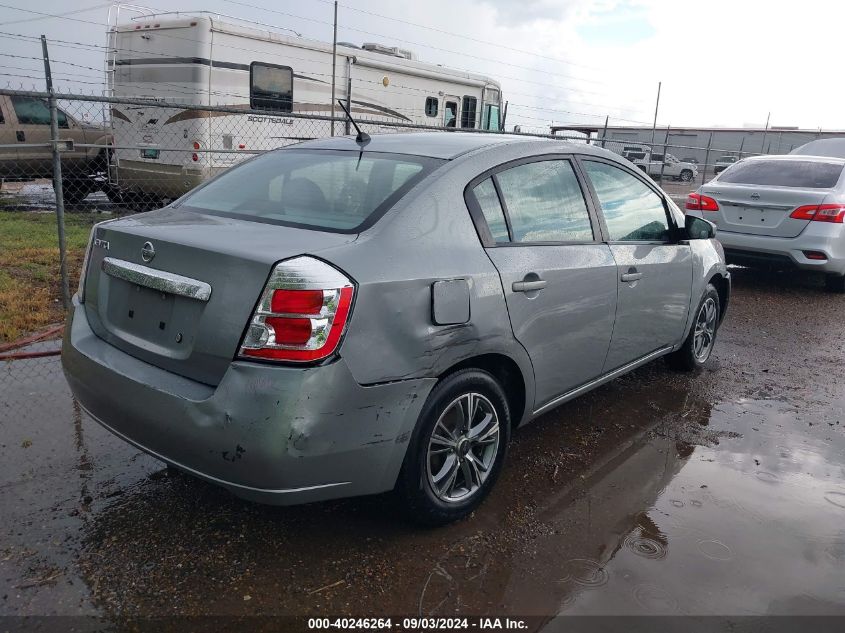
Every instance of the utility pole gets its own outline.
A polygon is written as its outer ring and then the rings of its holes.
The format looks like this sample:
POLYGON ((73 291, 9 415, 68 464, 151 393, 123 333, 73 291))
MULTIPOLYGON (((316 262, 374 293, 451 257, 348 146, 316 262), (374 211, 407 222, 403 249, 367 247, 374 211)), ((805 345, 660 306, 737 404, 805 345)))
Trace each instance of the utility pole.
POLYGON ((651 151, 653 152, 655 138, 656 128, 661 89, 662 85, 662 81, 658 83, 658 89, 657 93, 653 124, 651 140, 651 151))
POLYGON ((53 178, 53 186, 56 198, 56 211, 60 261, 60 272, 63 307, 68 310, 71 306, 67 265, 65 227, 64 220, 64 206, 62 180, 61 160, 59 148, 58 110, 52 80, 46 37, 42 33, 41 38, 46 85, 49 96, 50 124, 51 132, 53 178))
POLYGON ((332 118, 331 123, 331 136, 335 136, 335 102, 336 80, 336 61, 337 39, 337 22, 338 2, 335 0, 334 5, 333 36, 333 42, 332 73, 331 96, 331 114, 332 118))
POLYGON ((765 142, 766 140, 768 128, 769 127, 770 115, 770 111, 767 115, 767 118, 762 139, 761 148, 761 153, 764 153, 765 142))
POLYGON ((703 185, 705 182, 706 174, 708 166, 713 136, 712 131, 709 136, 705 157, 704 167, 701 173, 701 184, 703 185))

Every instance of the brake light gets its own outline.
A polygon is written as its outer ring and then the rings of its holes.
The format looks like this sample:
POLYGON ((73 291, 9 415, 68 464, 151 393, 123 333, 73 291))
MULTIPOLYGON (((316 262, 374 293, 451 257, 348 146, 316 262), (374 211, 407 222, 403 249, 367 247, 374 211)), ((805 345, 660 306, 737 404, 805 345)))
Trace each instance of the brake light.
POLYGON ((320 360, 333 354, 338 348, 348 320, 354 293, 353 282, 337 269, 322 261, 306 256, 302 256, 276 264, 264 290, 240 346, 239 357, 300 362, 320 360))
POLYGON ((193 144, 193 148, 194 150, 198 150, 201 149, 201 145, 198 141, 194 141, 193 144))
POLYGON ((805 205, 797 208, 790 214, 790 218, 802 220, 843 224, 845 221, 845 204, 824 204, 820 205, 805 205))
POLYGON ((716 200, 710 197, 693 192, 688 195, 685 206, 686 210, 709 211, 719 211, 719 206, 716 200))

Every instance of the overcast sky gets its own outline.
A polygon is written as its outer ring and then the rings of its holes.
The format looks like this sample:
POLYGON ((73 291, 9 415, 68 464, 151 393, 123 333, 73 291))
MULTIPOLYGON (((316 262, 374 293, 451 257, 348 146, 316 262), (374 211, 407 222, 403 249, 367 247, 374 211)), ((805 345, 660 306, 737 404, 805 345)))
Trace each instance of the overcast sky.
MULTIPOLYGON (((660 126, 763 125, 770 111, 772 126, 791 125, 807 128, 845 128, 845 114, 836 80, 845 5, 821 0, 805 0, 798 5, 744 0, 715 0, 692 2, 671 0, 431 0, 412 2, 380 0, 342 0, 339 10, 339 40, 355 42, 376 41, 413 50, 421 60, 482 73, 501 81, 504 98, 510 102, 508 121, 541 130, 553 122, 603 124, 606 114, 614 124, 651 124, 658 81, 663 83, 658 121, 660 126)), ((12 38, 8 34, 45 35, 50 39, 104 45, 108 8, 95 0, 0 0, 0 81, 42 87, 41 74, 39 60, 14 57, 40 57, 39 43, 12 38), (62 18, 47 18, 31 12, 54 14, 91 8, 62 18)), ((332 41, 332 3, 327 0, 175 0, 139 0, 139 4, 163 11, 203 8, 296 30, 306 37, 332 41)), ((104 58, 101 51, 55 43, 50 49, 57 77, 67 86, 95 93, 104 58)))

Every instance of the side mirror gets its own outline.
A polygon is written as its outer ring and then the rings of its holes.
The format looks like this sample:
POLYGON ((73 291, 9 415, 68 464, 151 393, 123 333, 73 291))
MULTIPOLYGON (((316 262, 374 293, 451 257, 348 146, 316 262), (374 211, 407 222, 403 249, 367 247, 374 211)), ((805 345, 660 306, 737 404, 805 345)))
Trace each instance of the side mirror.
POLYGON ((716 233, 716 225, 709 221, 692 215, 685 215, 685 228, 686 238, 691 240, 698 239, 711 239, 715 237, 716 233))

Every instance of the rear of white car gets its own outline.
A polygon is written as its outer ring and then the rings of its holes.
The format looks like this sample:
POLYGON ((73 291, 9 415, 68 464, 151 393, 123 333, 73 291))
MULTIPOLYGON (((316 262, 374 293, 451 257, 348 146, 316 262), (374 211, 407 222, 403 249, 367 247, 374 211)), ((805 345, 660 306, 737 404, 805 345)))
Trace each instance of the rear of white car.
POLYGON ((686 205, 686 212, 709 220, 718 226, 718 240, 724 245, 727 260, 733 263, 781 268, 796 268, 827 273, 829 288, 845 291, 845 180, 843 174, 845 159, 801 156, 760 156, 739 161, 689 196, 686 205))

